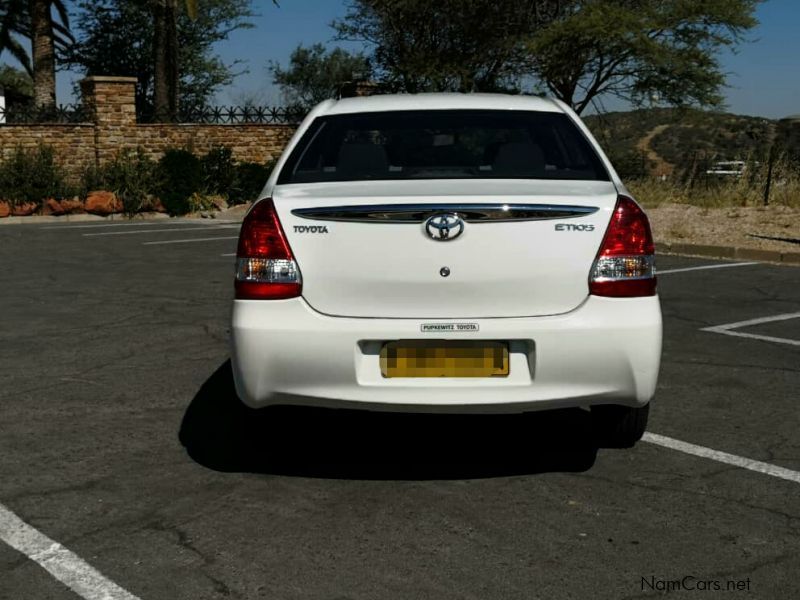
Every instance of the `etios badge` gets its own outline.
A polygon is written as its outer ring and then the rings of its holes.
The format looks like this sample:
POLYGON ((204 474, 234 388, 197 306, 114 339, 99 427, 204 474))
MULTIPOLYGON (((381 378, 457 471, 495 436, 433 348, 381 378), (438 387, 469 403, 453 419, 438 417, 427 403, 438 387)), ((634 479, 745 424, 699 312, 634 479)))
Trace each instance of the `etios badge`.
POLYGON ((425 228, 426 232, 431 239, 438 241, 450 241, 460 236, 464 229, 464 222, 458 214, 454 213, 440 213, 430 217, 425 224, 425 228))

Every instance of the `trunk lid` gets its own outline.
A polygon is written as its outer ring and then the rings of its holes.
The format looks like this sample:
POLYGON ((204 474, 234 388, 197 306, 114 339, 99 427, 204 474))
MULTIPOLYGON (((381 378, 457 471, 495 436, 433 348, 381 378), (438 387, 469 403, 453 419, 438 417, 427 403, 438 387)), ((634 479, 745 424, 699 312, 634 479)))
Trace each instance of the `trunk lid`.
POLYGON ((303 297, 315 310, 332 316, 437 319, 541 316, 569 312, 581 304, 588 295, 588 276, 618 197, 612 181, 496 180, 440 180, 318 183, 285 185, 274 187, 273 200, 303 279, 303 297), (437 213, 456 214, 466 219, 459 235, 454 224, 446 241, 430 237, 442 235, 435 226, 426 227, 427 217, 437 213), (497 220, 499 211, 471 210, 476 205, 509 205, 528 205, 526 216, 545 217, 538 220, 497 220), (572 207, 585 207, 597 210, 577 212, 578 216, 560 217, 572 207), (357 207, 359 221, 331 219, 353 219, 353 208, 343 215, 339 207, 357 207), (331 209, 301 216, 300 210, 331 209), (533 215, 530 205, 545 206, 533 215), (401 215, 388 213, 396 207, 401 215))

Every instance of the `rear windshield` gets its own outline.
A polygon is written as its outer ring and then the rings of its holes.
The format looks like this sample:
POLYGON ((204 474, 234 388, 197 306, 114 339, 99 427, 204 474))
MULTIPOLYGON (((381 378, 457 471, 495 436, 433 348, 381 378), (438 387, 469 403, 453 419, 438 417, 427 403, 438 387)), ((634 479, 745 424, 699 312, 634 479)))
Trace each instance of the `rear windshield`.
POLYGON ((608 174, 590 144, 566 114, 547 112, 480 110, 429 110, 362 113, 323 116, 315 120, 294 149, 279 176, 277 184, 366 180, 497 178, 585 180, 609 180, 608 174))

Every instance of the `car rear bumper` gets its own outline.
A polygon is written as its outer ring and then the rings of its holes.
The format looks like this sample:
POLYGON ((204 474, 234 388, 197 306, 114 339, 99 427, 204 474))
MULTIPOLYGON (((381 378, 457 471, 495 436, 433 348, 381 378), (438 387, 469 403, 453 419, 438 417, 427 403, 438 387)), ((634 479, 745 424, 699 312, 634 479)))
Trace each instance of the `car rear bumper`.
POLYGON ((425 319, 334 318, 314 311, 302 298, 272 301, 240 300, 234 301, 232 328, 232 361, 237 393, 249 407, 262 407, 275 404, 359 408, 378 410, 456 412, 511 412, 614 403, 642 407, 653 397, 660 363, 662 327, 659 297, 623 299, 590 296, 579 308, 562 315, 525 318, 455 319, 451 322, 478 323, 479 331, 442 334, 421 333, 420 328, 425 319), (504 340, 510 342, 510 374, 504 378, 388 378, 381 376, 378 354, 383 343, 390 340, 431 338, 504 340))

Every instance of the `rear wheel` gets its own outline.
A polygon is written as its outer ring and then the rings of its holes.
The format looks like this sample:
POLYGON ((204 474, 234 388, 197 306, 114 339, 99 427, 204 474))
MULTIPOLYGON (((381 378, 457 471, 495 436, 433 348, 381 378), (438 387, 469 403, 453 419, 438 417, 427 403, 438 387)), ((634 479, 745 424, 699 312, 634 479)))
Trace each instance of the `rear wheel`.
POLYGON ((649 412, 649 403, 641 407, 634 408, 618 405, 603 405, 593 406, 591 411, 593 426, 599 445, 603 447, 616 448, 629 448, 639 441, 646 430, 649 412))

